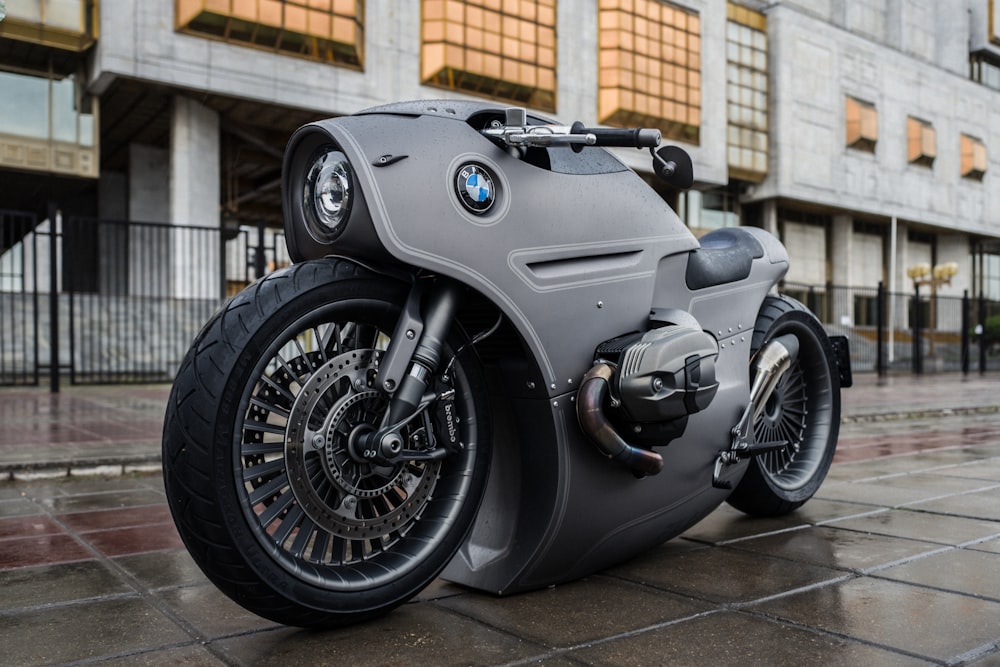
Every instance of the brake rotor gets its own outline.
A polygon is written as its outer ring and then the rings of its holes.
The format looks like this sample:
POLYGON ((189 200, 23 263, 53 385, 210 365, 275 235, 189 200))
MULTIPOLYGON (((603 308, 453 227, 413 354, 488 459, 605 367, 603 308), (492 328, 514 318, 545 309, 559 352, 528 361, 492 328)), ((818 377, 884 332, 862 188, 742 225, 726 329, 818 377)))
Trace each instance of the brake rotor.
POLYGON ((384 538, 395 532, 403 534, 429 498, 437 479, 440 461, 414 462, 391 465, 378 465, 351 455, 351 439, 361 428, 378 428, 388 406, 386 395, 372 388, 382 352, 373 350, 354 350, 334 357, 318 368, 302 386, 289 413, 284 449, 289 485, 300 507, 318 527, 337 537, 359 540, 384 538))

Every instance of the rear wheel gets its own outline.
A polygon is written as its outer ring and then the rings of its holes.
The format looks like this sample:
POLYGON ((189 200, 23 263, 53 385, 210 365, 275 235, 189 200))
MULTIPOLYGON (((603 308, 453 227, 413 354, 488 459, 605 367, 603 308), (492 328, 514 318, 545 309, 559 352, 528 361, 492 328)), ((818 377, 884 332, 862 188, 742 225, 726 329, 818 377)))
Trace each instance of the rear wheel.
MULTIPOLYGON (((234 298, 202 331, 178 373, 168 406, 164 434, 164 475, 169 502, 178 529, 194 559, 219 588, 251 611, 288 625, 335 626, 356 622, 386 612, 419 592, 446 566, 471 528, 488 474, 489 448, 484 383, 472 354, 461 354, 445 377, 436 377, 430 386, 440 393, 454 389, 453 399, 441 399, 400 431, 404 449, 429 453, 446 447, 442 429, 458 426, 461 444, 423 459, 376 463, 362 454, 366 436, 380 426, 390 400, 373 381, 407 295, 406 286, 370 274, 349 263, 321 259, 274 274, 234 298)), ((445 364, 464 340, 456 331, 442 353, 445 364)))
POLYGON ((773 338, 793 333, 799 341, 798 357, 778 382, 760 417, 753 426, 756 442, 788 441, 786 448, 760 455, 751 460, 744 477, 727 501, 737 509, 753 515, 776 516, 788 513, 799 507, 815 494, 829 470, 839 434, 840 406, 840 388, 831 345, 819 321, 801 304, 791 298, 768 296, 764 302, 758 317, 751 345, 753 354, 773 338))

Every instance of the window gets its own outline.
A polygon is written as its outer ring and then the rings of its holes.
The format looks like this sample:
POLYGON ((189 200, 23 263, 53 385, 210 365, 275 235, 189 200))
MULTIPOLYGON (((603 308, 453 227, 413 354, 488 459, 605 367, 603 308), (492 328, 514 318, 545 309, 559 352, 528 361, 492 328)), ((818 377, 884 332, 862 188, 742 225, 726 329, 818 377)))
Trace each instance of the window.
POLYGON ((542 110, 554 111, 556 102, 556 0, 422 0, 422 17, 421 80, 426 84, 519 103, 542 110))
POLYGON ((5 91, 0 97, 0 166, 89 177, 98 176, 99 138, 97 133, 96 100, 84 92, 83 76, 32 75, 0 71, 0 90, 5 91))
POLYGON ((987 52, 977 52, 970 55, 970 78, 974 81, 988 87, 996 90, 1000 90, 1000 67, 995 60, 996 57, 987 52))
POLYGON ((846 146, 870 152, 874 152, 878 137, 878 127, 877 112, 873 104, 849 96, 845 97, 845 112, 846 146))
POLYGON ((910 163, 931 167, 936 156, 936 133, 933 127, 929 122, 908 116, 907 123, 908 149, 908 159, 910 163))
POLYGON ((960 134, 961 173, 962 177, 978 180, 982 180, 986 170, 987 164, 987 158, 985 146, 981 140, 965 134, 960 134))
POLYGON ((10 38, 73 51, 84 51, 92 45, 96 39, 98 30, 97 0, 8 0, 6 18, 2 11, 5 2, 0 2, 0 38, 10 38))
POLYGON ((248 45, 323 62, 334 63, 360 69, 362 65, 363 25, 363 0, 176 0, 176 28, 181 31, 248 45))
POLYGON ((762 181, 767 171, 768 145, 768 83, 766 21, 763 14, 729 3, 727 8, 727 76, 728 127, 727 131, 728 163, 731 175, 753 181, 762 181))
POLYGON ((735 227, 740 225, 740 216, 739 197, 737 189, 724 187, 705 191, 691 190, 682 193, 678 205, 678 213, 682 220, 699 235, 710 230, 726 227, 735 227))
POLYGON ((700 43, 700 20, 697 13, 659 0, 599 0, 599 90, 598 117, 602 123, 620 126, 650 126, 660 128, 665 137, 696 144, 699 140, 701 104, 700 43))

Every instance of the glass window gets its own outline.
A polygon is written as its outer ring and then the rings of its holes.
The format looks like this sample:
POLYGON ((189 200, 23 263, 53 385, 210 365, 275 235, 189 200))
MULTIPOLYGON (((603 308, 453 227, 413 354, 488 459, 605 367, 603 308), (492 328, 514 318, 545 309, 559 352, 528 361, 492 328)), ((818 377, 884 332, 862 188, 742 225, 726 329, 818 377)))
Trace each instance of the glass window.
POLYGON ((856 149, 874 152, 878 137, 878 131, 877 112, 874 105, 849 96, 845 100, 845 115, 846 145, 856 149))
POLYGON ((993 89, 1000 90, 1000 66, 995 61, 996 57, 985 51, 982 51, 970 54, 970 78, 979 83, 993 89))
POLYGON ((974 137, 961 133, 960 138, 961 170, 961 175, 967 178, 981 180, 985 174, 987 166, 987 160, 986 147, 982 141, 974 137))
POLYGON ((38 24, 42 24, 42 4, 41 0, 6 0, 7 14, 10 17, 38 24))
POLYGON ((728 126, 727 139, 728 165, 732 176, 760 182, 766 174, 768 165, 768 81, 766 24, 764 15, 729 2, 727 7, 727 83, 728 126))
POLYGON ((936 156, 936 133, 931 123, 912 117, 908 117, 907 122, 908 144, 908 159, 910 163, 931 167, 936 156))
POLYGON ((61 80, 55 80, 51 81, 52 106, 52 138, 57 141, 71 142, 75 143, 77 139, 77 113, 75 100, 76 88, 73 77, 68 77, 61 80))
POLYGON ((422 0, 421 80, 426 84, 516 102, 538 109, 554 111, 556 90, 556 0, 422 0))
POLYGON ((0 154, 0 165, 44 171, 53 171, 91 177, 97 175, 97 138, 95 134, 95 115, 96 101, 85 94, 78 86, 78 77, 72 75, 59 79, 0 71, 0 89, 5 93, 0 96, 0 134, 4 135, 8 149, 0 154))
POLYGON ((700 18, 696 12, 659 0, 599 0, 599 85, 598 114, 601 122, 610 125, 659 127, 666 137, 697 144, 700 138, 701 92, 700 61, 700 18))
POLYGON ((48 79, 4 72, 0 72, 0 90, 5 91, 0 97, 0 133, 39 139, 47 139, 49 134, 48 120, 49 112, 49 102, 48 79))
POLYGON ((53 27, 62 28, 73 31, 82 31, 83 8, 81 0, 44 0, 45 24, 53 27))
POLYGON ((97 0, 6 0, 6 18, 1 14, 4 3, 0 0, 0 18, 4 18, 3 29, 4 37, 57 48, 78 51, 87 49, 94 43, 97 27, 97 0))
POLYGON ((291 55, 357 68, 362 67, 363 25, 363 0, 176 0, 176 28, 182 31, 250 45, 291 55))

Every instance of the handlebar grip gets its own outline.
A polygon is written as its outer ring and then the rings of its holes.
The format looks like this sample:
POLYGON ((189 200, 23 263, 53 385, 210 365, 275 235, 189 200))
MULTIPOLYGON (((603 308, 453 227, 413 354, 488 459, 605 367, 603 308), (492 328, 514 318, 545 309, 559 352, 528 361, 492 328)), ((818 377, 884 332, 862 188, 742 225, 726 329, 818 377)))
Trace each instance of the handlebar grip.
POLYGON ((614 129, 610 128, 585 128, 582 132, 591 133, 597 138, 596 145, 603 146, 626 147, 645 148, 658 146, 662 138, 659 129, 647 128, 614 129))

